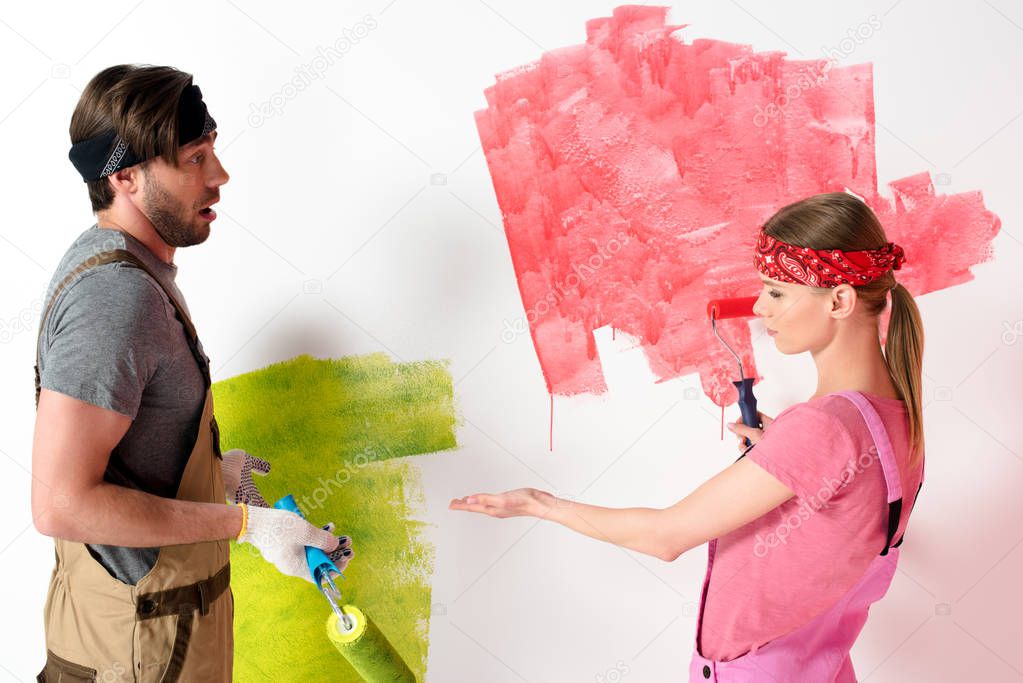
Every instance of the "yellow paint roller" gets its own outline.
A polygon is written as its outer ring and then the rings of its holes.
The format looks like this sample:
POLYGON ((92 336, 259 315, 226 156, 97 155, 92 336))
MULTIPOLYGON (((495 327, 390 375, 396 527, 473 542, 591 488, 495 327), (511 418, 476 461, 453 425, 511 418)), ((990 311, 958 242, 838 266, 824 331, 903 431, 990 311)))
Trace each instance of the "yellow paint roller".
POLYGON ((345 605, 340 608, 341 616, 334 612, 329 615, 326 626, 328 638, 358 673, 367 681, 374 682, 416 683, 416 678, 385 636, 363 611, 352 605, 345 605))
MULTIPOLYGON (((327 634, 330 641, 366 682, 373 683, 416 683, 417 679, 386 637, 362 610, 353 605, 341 605, 341 594, 334 581, 335 576, 344 577, 323 550, 312 546, 306 546, 306 558, 313 580, 328 601, 332 609, 327 621, 327 634)), ((273 504, 275 508, 289 510, 305 517, 290 493, 273 504)))

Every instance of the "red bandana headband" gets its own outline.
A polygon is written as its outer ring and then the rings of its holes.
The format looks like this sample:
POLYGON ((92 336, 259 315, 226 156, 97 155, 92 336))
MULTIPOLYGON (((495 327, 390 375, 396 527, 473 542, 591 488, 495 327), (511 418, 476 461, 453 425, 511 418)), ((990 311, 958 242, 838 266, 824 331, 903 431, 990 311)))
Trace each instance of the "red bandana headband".
POLYGON ((844 251, 836 249, 817 250, 793 245, 777 240, 761 229, 753 260, 758 270, 768 277, 779 281, 828 288, 835 287, 840 284, 863 285, 879 278, 891 270, 898 270, 905 261, 904 250, 898 245, 889 241, 883 248, 858 251, 844 251))

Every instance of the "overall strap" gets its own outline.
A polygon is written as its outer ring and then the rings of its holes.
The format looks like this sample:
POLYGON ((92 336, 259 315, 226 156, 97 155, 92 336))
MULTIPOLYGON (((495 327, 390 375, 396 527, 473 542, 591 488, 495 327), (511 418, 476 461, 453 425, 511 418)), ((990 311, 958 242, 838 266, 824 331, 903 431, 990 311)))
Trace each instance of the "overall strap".
MULTIPOLYGON (((915 509, 915 505, 924 481, 925 473, 925 465, 926 459, 923 453, 921 456, 921 476, 917 491, 914 496, 913 504, 911 510, 915 509)), ((894 543, 892 547, 898 547, 904 539, 904 534, 898 541, 894 543)))
POLYGON ((35 374, 35 400, 38 407, 41 388, 38 362, 40 358, 42 332, 45 328, 46 321, 59 294, 80 274, 94 267, 121 261, 131 267, 139 268, 148 274, 164 292, 176 311, 176 316, 184 328, 189 346, 199 366, 205 381, 205 385, 208 389, 211 383, 210 369, 198 347, 198 338, 192 321, 176 298, 142 260, 129 251, 122 249, 101 252, 78 264, 58 283, 42 315, 37 340, 35 374))
MULTIPOLYGON (((834 392, 848 399, 858 408, 866 423, 875 444, 882 467, 887 489, 887 501, 889 505, 889 513, 885 546, 880 555, 887 555, 901 518, 903 495, 901 481, 895 457, 887 431, 875 408, 862 393, 855 391, 834 392)), ((903 541, 901 537, 896 545, 903 541)))
POLYGON ((161 683, 175 683, 180 679, 188 651, 188 647, 193 635, 194 612, 198 611, 203 616, 209 614, 210 606, 230 586, 230 563, 228 562, 213 576, 186 586, 177 587, 138 595, 136 605, 136 619, 143 620, 167 616, 176 615, 176 630, 170 660, 161 679, 161 683))

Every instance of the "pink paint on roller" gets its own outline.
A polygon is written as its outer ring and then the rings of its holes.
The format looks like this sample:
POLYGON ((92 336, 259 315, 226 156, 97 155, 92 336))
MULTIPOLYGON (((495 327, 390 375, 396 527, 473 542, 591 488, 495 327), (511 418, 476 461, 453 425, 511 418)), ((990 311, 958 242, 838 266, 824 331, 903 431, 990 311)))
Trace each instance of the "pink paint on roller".
MULTIPOLYGON (((550 392, 565 395, 606 390, 592 331, 607 324, 638 338, 653 371, 662 381, 698 371, 704 392, 719 405, 735 402, 735 359, 714 340, 704 307, 709 299, 757 295, 760 287, 751 258, 757 230, 764 220, 783 205, 813 194, 847 189, 862 197, 877 213, 892 240, 904 246, 908 258, 898 278, 915 296, 970 281, 970 267, 991 259, 991 242, 1001 226, 998 218, 984 207, 980 191, 937 196, 927 172, 890 182, 891 198, 878 194, 871 64, 837 67, 825 61, 789 61, 782 52, 755 53, 750 46, 705 39, 685 43, 665 20, 667 8, 627 6, 614 9, 613 16, 588 21, 586 43, 548 52, 538 61, 500 75, 485 94, 489 106, 475 117, 498 200, 530 332, 550 392)), ((747 375, 756 377, 748 320, 722 320, 720 327, 740 352, 747 375)))
POLYGON ((707 307, 707 312, 708 318, 719 320, 731 318, 746 318, 754 316, 753 309, 758 297, 744 297, 732 299, 715 299, 708 302, 707 307))

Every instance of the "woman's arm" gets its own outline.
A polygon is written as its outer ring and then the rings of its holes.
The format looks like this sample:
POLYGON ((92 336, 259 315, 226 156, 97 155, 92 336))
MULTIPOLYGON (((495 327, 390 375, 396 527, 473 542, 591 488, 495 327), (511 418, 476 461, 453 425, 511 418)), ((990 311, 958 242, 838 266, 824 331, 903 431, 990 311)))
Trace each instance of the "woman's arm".
POLYGON ((560 499, 547 492, 529 488, 509 491, 499 494, 480 493, 451 501, 449 508, 481 513, 496 517, 531 516, 551 520, 590 537, 654 556, 666 561, 672 561, 688 550, 751 522, 794 496, 794 492, 750 459, 743 458, 710 479, 677 503, 667 508, 608 508, 560 499))

